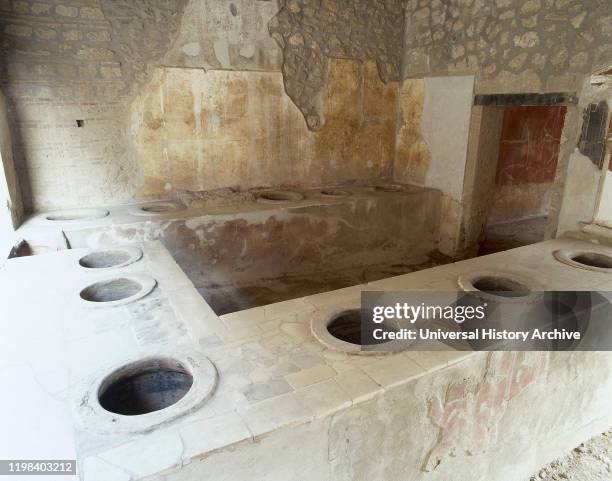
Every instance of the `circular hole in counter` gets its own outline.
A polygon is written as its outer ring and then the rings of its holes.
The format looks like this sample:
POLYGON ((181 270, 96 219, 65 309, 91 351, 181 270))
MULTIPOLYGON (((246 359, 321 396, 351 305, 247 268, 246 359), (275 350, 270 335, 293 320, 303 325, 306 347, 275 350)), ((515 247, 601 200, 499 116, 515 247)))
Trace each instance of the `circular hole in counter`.
POLYGON ((159 202, 145 205, 140 208, 141 211, 148 214, 159 214, 170 213, 180 211, 185 209, 184 206, 176 202, 159 202))
POLYGON ((257 201, 263 203, 273 203, 294 202, 299 201, 304 199, 303 193, 281 190, 276 191, 270 191, 262 192, 257 194, 257 201))
POLYGON ((562 249, 554 252, 553 255, 556 260, 575 268, 583 269, 595 272, 603 272, 608 273, 612 272, 612 256, 602 252, 586 250, 574 250, 562 249))
POLYGON ((376 192, 390 193, 399 192, 404 192, 408 190, 407 186, 400 184, 379 184, 377 185, 372 185, 367 188, 370 190, 376 192))
POLYGON ((593 252, 581 252, 569 257, 570 259, 575 262, 584 266, 597 268, 604 269, 612 269, 612 257, 604 254, 593 252))
POLYGON ((113 267, 124 264, 126 262, 130 259, 130 254, 123 251, 111 250, 113 251, 102 251, 94 252, 83 257, 79 260, 79 264, 83 267, 94 269, 100 269, 113 267))
POLYGON ((334 197, 338 198, 343 197, 348 197, 352 195, 352 193, 347 191, 336 189, 324 189, 320 191, 320 194, 326 197, 334 197))
POLYGON ((116 278, 97 282, 88 286, 81 290, 80 297, 85 301, 97 303, 104 303, 120 301, 136 296, 142 289, 143 285, 136 280, 131 278, 116 278))
POLYGON ((112 373, 102 382, 98 395, 99 404, 106 410, 113 413, 128 416, 134 416, 146 414, 162 410, 175 404, 187 394, 193 385, 193 376, 182 363, 172 359, 155 358, 133 363, 123 367, 112 373))
POLYGON ((45 219, 53 222, 86 220, 90 220, 103 218, 109 216, 109 211, 105 209, 72 209, 68 210, 65 210, 49 213, 45 215, 45 219))
POLYGON ((495 296, 511 298, 520 297, 525 297, 530 295, 531 291, 526 285, 516 280, 507 277, 497 276, 481 276, 473 279, 471 282, 474 288, 479 291, 495 296))
POLYGON ((490 270, 474 271, 464 274, 458 275, 458 282, 459 286, 466 294, 475 295, 483 299, 496 303, 532 304, 541 302, 542 292, 546 290, 545 285, 540 282, 537 277, 530 273, 492 269, 490 270))
POLYGON ((146 433, 177 418, 187 415, 200 407, 214 395, 218 381, 218 372, 213 363, 198 350, 177 346, 173 346, 172 353, 145 351, 137 359, 126 360, 114 367, 107 368, 87 379, 83 386, 74 388, 82 394, 73 397, 73 404, 79 425, 85 426, 92 431, 114 435, 121 433, 146 433))
POLYGON ((94 251, 84 256, 79 259, 79 264, 86 269, 108 269, 124 267, 138 261, 142 256, 142 251, 137 248, 125 248, 123 249, 113 249, 94 251))
MULTIPOLYGON (((335 338, 353 345, 364 346, 378 345, 388 343, 388 340, 379 340, 367 335, 362 335, 362 326, 361 311, 358 309, 351 309, 337 314, 332 317, 327 325, 327 331, 335 338)), ((395 330, 384 323, 376 327, 380 327, 387 331, 395 330)))

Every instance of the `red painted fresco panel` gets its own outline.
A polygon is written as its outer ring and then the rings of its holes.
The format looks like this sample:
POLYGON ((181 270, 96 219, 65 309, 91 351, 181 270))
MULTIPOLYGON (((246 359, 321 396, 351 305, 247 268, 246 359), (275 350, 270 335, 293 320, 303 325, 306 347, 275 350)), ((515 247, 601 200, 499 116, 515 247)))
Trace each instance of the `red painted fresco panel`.
POLYGON ((496 183, 504 185, 531 183, 546 183, 554 181, 558 157, 560 141, 566 111, 566 107, 507 107, 504 112, 504 116, 496 183))

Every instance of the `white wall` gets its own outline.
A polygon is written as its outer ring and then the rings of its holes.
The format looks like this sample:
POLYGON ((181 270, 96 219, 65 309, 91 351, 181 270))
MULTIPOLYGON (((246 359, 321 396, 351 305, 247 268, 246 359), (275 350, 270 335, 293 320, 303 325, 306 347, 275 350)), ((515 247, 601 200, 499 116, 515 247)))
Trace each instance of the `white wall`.
POLYGON ((454 76, 454 77, 425 78, 425 94, 421 124, 422 135, 427 145, 432 160, 425 176, 425 186, 441 190, 443 194, 442 214, 439 221, 440 229, 439 248, 441 252, 451 256, 459 255, 463 248, 461 244, 461 227, 463 216, 464 186, 474 90, 474 76, 454 76))
POLYGON ((603 182, 594 221, 596 224, 607 227, 612 228, 612 171, 607 171, 604 176, 603 182))
POLYGON ((431 156, 431 163, 427 172, 425 186, 439 189, 455 201, 461 202, 463 198, 463 190, 474 88, 474 76, 454 76, 454 77, 425 78, 425 96, 421 126, 423 136, 428 146, 431 156))

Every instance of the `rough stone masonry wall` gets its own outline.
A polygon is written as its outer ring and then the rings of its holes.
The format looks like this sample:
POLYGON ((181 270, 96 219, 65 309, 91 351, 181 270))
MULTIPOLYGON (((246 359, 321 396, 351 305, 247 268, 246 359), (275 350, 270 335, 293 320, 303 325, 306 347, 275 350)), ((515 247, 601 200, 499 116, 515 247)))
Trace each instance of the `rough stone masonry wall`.
MULTIPOLYGON (((430 144, 423 142, 421 116, 426 106, 423 78, 475 75, 474 90, 476 94, 556 91, 575 92, 581 97, 585 79, 593 72, 612 63, 612 4, 605 0, 409 0, 406 5, 405 45, 402 70, 404 80, 400 90, 400 113, 397 148, 393 173, 397 179, 422 183, 428 176, 433 155, 430 144)), ((576 146, 575 138, 581 129, 576 107, 569 107, 563 132, 558 166, 551 196, 551 218, 548 229, 549 235, 554 236, 557 228, 556 216, 561 202, 568 155, 576 146)), ((478 230, 470 233, 457 206, 458 214, 453 221, 459 224, 459 234, 465 237, 464 247, 470 250, 478 230)), ((462 197, 468 202, 474 192, 474 178, 467 176, 462 197)), ((474 167, 472 151, 475 146, 469 146, 466 172, 469 176, 474 167)), ((485 220, 474 218, 468 222, 476 226, 485 220)), ((472 124, 476 118, 478 109, 472 109, 472 124)))
POLYGON ((403 73, 405 78, 477 73, 477 92, 539 91, 559 91, 579 87, 583 76, 591 72, 592 67, 612 62, 612 4, 607 0, 409 0, 407 4, 403 73))
MULTIPOLYGON (((309 119, 310 126, 319 127, 325 114, 325 86, 334 81, 327 61, 333 57, 375 60, 384 80, 399 79, 402 46, 403 10, 400 0, 300 1, 241 0, 0 0, 0 30, 4 36, 0 48, 0 87, 9 101, 16 162, 27 212, 74 206, 124 203, 143 197, 169 197, 176 166, 189 169, 180 174, 186 178, 212 171, 213 175, 203 185, 208 188, 228 187, 223 183, 209 180, 228 177, 222 172, 247 172, 249 164, 243 165, 244 153, 227 161, 199 164, 193 159, 217 159, 212 150, 199 152, 196 146, 185 145, 187 154, 153 173, 146 169, 149 164, 134 141, 131 120, 142 108, 137 93, 155 85, 156 77, 151 73, 158 67, 170 67, 185 71, 217 69, 246 71, 247 83, 258 82, 248 71, 281 73, 284 55, 285 89, 304 113, 322 116, 309 119), (161 188, 151 191, 146 180, 152 177, 159 178, 161 188)), ((318 178, 334 178, 334 172, 350 170, 345 160, 346 140, 336 129, 316 141, 314 145, 330 144, 329 154, 322 160, 336 170, 330 174, 324 167, 318 178)), ((383 163, 386 169, 373 172, 373 176, 388 174, 390 163, 378 161, 388 149, 393 150, 393 127, 381 137, 377 125, 370 135, 390 141, 387 147, 353 159, 369 171, 372 165, 383 163)), ((190 121, 165 115, 161 117, 165 132, 186 132, 190 121)), ((264 92, 269 104, 284 105, 285 91, 264 92)), ((316 179, 292 177, 272 180, 278 183, 312 183, 316 179)), ((368 131, 370 119, 365 115, 356 118, 357 128, 368 131)), ((305 162, 294 150, 287 162, 305 162)), ((251 139, 238 136, 230 139, 237 145, 251 139)), ((395 116, 395 106, 381 115, 395 116)), ((155 154, 166 155, 165 144, 155 154)), ((355 79, 348 79, 351 93, 355 79)), ((250 130, 261 128, 259 124, 251 124, 250 130)), ((184 138, 200 134, 195 130, 184 138)), ((220 106, 228 103, 220 98, 220 106)))
POLYGON ((85 205, 125 201, 131 197, 132 185, 137 179, 138 168, 130 154, 130 146, 122 119, 127 117, 126 105, 133 91, 147 79, 150 65, 168 50, 177 31, 186 0, 115 0, 109 1, 87 0, 1 0, 0 5, 0 29, 3 33, 0 48, 0 87, 8 97, 16 167, 21 184, 26 210, 71 205, 85 205), (77 128, 77 120, 83 120, 83 128, 77 128))
POLYGON ((380 77, 386 82, 400 79, 401 62, 404 0, 356 0, 348 1, 326 0, 282 0, 282 8, 270 24, 270 32, 283 49, 283 71, 286 91, 305 116, 308 126, 313 130, 320 130, 325 122, 319 101, 319 95, 325 84, 328 72, 328 58, 341 58, 368 59, 377 61, 380 77))
MULTIPOLYGON (((326 121, 324 99, 331 75, 329 65, 335 57, 375 61, 379 75, 384 81, 399 80, 404 38, 404 0, 167 0, 0 0, 0 86, 9 103, 16 165, 27 211, 82 205, 117 204, 141 197, 146 181, 145 162, 133 140, 129 119, 143 106, 134 105, 136 92, 156 81, 151 73, 158 67, 282 72, 285 90, 304 115, 311 130, 321 129, 326 121)), ((575 80, 572 70, 586 71, 610 52, 609 1, 531 0, 527 1, 435 0, 422 5, 408 1, 404 75, 418 77, 479 71, 477 88, 527 90, 562 87, 568 78, 575 80)), ((327 163, 331 166, 347 164, 332 152, 345 151, 346 137, 326 134, 333 144, 327 163)), ((177 165, 190 166, 194 174, 211 170, 219 174, 226 166, 209 162, 198 172, 192 157, 183 156, 177 165)), ((184 131, 180 118, 163 117, 165 131, 184 131)), ((152 192, 144 188, 145 196, 166 197, 173 193, 162 188, 152 192)), ((369 119, 357 117, 358 127, 369 131, 369 119)), ((161 180, 171 168, 170 164, 152 175, 161 180)), ((233 160, 230 170, 244 171, 242 161, 233 160)), ((373 157, 369 155, 354 161, 369 167, 373 157)), ((324 171, 320 178, 336 178, 324 171)), ((208 182, 206 188, 225 186, 208 182)), ((315 182, 312 177, 296 181, 315 182)), ((278 181, 296 182, 295 177, 278 181)))

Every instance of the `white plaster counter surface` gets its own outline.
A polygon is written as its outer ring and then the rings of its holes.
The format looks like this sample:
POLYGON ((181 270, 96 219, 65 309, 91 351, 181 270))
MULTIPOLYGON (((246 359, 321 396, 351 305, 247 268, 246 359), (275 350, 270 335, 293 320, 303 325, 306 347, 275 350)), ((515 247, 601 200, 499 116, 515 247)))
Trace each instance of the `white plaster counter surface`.
MULTIPOLYGON (((50 333, 45 338, 56 346, 64 358, 58 363, 64 376, 70 404, 77 405, 87 380, 119 364, 137 359, 146 353, 156 352, 170 357, 182 348, 198 349, 212 360, 219 373, 218 386, 211 399, 196 410, 146 433, 121 432, 108 434, 98 431, 94 422, 82 427, 75 418, 76 433, 74 440, 85 479, 105 481, 139 479, 170 473, 217 452, 235 449, 242 443, 256 443, 278 429, 312 422, 332 415, 450 367, 480 353, 438 351, 401 353, 383 356, 352 356, 325 348, 310 333, 310 320, 316 315, 358 305, 362 290, 456 290, 459 274, 487 270, 503 273, 515 273, 529 277, 548 290, 612 290, 612 275, 573 268, 556 261, 551 253, 558 249, 586 249, 590 244, 571 240, 554 240, 535 245, 384 280, 217 317, 199 295, 163 246, 159 242, 143 244, 144 260, 121 269, 120 273, 149 274, 157 280, 157 286, 151 294, 131 304, 111 309, 90 309, 77 302, 79 286, 98 275, 81 269, 76 261, 88 251, 81 249, 9 261, 0 278, 5 285, 12 283, 16 298, 10 302, 16 313, 40 291, 44 301, 36 312, 26 312, 23 322, 29 326, 18 342, 11 342, 7 348, 18 351, 30 332, 50 333), (32 283, 29 278, 37 271, 46 273, 46 282, 32 283), (27 266, 28 271, 13 277, 18 265, 27 266)), ((44 367, 36 373, 46 379, 44 367)), ((3 322, 4 330, 15 324, 3 322)))
MULTIPOLYGON (((264 220, 273 210, 278 216, 289 210, 298 210, 322 205, 346 204, 351 205, 361 201, 371 202, 382 199, 390 193, 375 190, 372 186, 389 184, 389 182, 380 181, 370 184, 345 184, 309 189, 286 189, 303 195, 304 199, 265 203, 257 202, 257 193, 284 189, 254 189, 240 194, 250 193, 253 197, 252 201, 245 200, 236 193, 236 200, 232 200, 230 195, 225 202, 216 202, 195 201, 194 205, 166 212, 144 213, 141 208, 148 206, 162 205, 176 202, 164 200, 100 207, 96 209, 83 209, 84 211, 93 210, 107 211, 108 215, 99 218, 67 220, 49 220, 46 216, 64 212, 60 211, 33 214, 18 230, 16 235, 36 246, 45 246, 52 249, 57 246, 61 249, 65 248, 66 238, 71 242, 76 242, 78 247, 99 247, 95 239, 102 236, 111 240, 116 237, 118 241, 147 242, 158 240, 162 231, 174 221, 185 221, 196 226, 211 220, 230 220, 247 216, 255 220, 259 216, 264 220), (351 195, 338 197, 321 195, 321 190, 341 190, 351 195), (91 238, 87 239, 87 243, 81 242, 82 233, 87 233, 91 238), (122 236, 113 236, 114 231, 121 232, 122 236)), ((405 184, 391 184, 403 186, 404 190, 400 192, 390 192, 394 195, 417 196, 426 193, 440 193, 435 189, 405 184)), ((70 209, 65 212, 75 212, 79 209, 70 209)))

